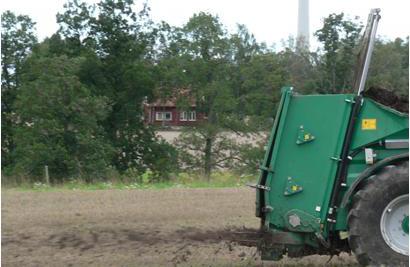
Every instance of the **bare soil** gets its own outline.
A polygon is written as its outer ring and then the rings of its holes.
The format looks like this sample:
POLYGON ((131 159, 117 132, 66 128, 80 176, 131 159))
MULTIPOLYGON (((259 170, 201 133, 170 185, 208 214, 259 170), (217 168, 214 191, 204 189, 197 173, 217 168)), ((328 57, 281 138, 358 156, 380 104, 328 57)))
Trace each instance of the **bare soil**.
MULTIPOLYGON (((254 216, 254 191, 247 188, 232 188, 228 189, 187 189, 76 191, 46 192, 25 192, 10 190, 2 190, 2 266, 9 266, 323 266, 329 260, 329 256, 312 256, 299 259, 285 258, 279 262, 262 262, 254 247, 241 246, 236 242, 234 232, 240 229, 256 229, 260 223, 254 216)), ((345 254, 331 260, 329 266, 357 266, 353 256, 345 254)))

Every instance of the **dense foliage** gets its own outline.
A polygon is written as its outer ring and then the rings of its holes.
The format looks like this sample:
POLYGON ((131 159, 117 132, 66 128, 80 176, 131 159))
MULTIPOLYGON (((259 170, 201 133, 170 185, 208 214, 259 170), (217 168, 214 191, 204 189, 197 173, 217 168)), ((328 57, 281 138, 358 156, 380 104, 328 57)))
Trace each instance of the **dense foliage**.
MULTIPOLYGON (((263 143, 256 146, 241 143, 237 138, 263 132, 270 128, 282 86, 293 85, 301 93, 339 93, 352 91, 353 72, 362 26, 355 20, 346 19, 344 14, 332 14, 324 19, 323 27, 314 33, 323 48, 313 52, 297 48, 294 40, 289 39, 280 53, 256 40, 244 25, 239 25, 234 33, 228 32, 217 16, 202 12, 195 14, 181 27, 175 27, 163 22, 157 24, 150 20, 148 5, 136 12, 133 0, 102 0, 93 6, 79 1, 69 1, 57 16, 59 31, 38 44, 35 33, 35 24, 29 17, 6 11, 1 16, 2 28, 2 171, 8 176, 24 176, 36 180, 41 179, 45 165, 49 166, 52 179, 56 182, 69 178, 80 178, 86 181, 103 180, 114 174, 139 176, 149 173, 150 179, 162 180, 179 169, 198 170, 208 176, 216 168, 230 168, 252 173, 263 154, 263 143), (197 108, 207 119, 196 127, 186 128, 173 146, 157 138, 154 129, 144 124, 142 104, 145 99, 166 98, 182 88, 189 90, 196 102, 197 108)), ((408 39, 377 40, 367 85, 386 87, 402 93, 408 93, 408 39)), ((178 105, 183 106, 188 104, 181 98, 178 105)))
POLYGON ((22 73, 23 64, 33 47, 37 42, 34 31, 34 27, 35 23, 27 16, 17 15, 9 11, 5 11, 1 17, 1 63, 2 67, 1 82, 1 94, 2 98, 1 107, 1 113, 2 117, 1 124, 1 137, 2 166, 8 166, 14 163, 11 153, 15 147, 12 132, 15 125, 16 118, 13 106, 20 84, 20 80, 22 73))
POLYGON ((26 62, 26 73, 23 77, 23 83, 14 106, 18 112, 18 120, 14 138, 16 145, 14 153, 16 158, 16 168, 31 175, 41 175, 44 165, 48 165, 52 174, 60 176, 88 177, 90 174, 97 178, 104 174, 104 170, 108 166, 113 149, 109 142, 106 142, 103 129, 98 123, 106 118, 110 108, 106 97, 92 95, 89 89, 80 82, 77 74, 83 58, 69 58, 65 55, 57 57, 42 57, 35 53, 26 62))

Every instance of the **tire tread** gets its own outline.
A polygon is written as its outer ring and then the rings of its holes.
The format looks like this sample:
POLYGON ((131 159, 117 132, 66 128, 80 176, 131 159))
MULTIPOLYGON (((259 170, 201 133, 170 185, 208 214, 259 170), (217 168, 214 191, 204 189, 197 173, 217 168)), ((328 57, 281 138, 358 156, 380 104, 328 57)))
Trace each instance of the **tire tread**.
POLYGON ((372 202, 374 197, 382 195, 386 184, 391 184, 393 181, 392 176, 397 175, 403 179, 402 177, 406 176, 408 185, 408 162, 397 166, 392 166, 390 165, 383 169, 377 174, 367 179, 360 189, 356 193, 353 197, 352 201, 352 205, 347 217, 347 222, 349 230, 349 244, 359 264, 366 266, 378 266, 382 265, 387 266, 408 266, 408 257, 395 256, 394 259, 390 259, 386 263, 386 259, 382 260, 381 254, 376 251, 369 250, 366 244, 367 234, 363 226, 370 222, 365 221, 369 211, 368 207, 372 202))

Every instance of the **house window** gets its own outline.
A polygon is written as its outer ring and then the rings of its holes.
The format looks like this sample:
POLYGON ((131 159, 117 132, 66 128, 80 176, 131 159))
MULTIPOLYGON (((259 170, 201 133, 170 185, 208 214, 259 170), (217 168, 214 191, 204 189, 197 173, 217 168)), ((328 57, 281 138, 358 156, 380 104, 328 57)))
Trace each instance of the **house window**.
POLYGON ((159 121, 171 121, 172 119, 172 113, 170 112, 156 112, 156 120, 159 121))
POLYGON ((196 111, 182 111, 184 112, 180 112, 180 121, 196 121, 196 111))
POLYGON ((181 112, 180 113, 180 121, 187 121, 187 112, 185 111, 181 112))
POLYGON ((192 112, 188 112, 188 120, 191 121, 196 121, 196 111, 190 111, 192 112))

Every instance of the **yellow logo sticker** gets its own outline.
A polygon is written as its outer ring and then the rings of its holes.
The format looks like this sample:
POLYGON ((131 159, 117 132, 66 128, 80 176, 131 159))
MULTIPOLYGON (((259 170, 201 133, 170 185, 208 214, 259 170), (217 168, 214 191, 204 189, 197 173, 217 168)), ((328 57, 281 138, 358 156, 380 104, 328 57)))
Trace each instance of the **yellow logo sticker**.
POLYGON ((362 130, 376 130, 377 128, 377 120, 375 119, 363 119, 362 122, 362 130))

